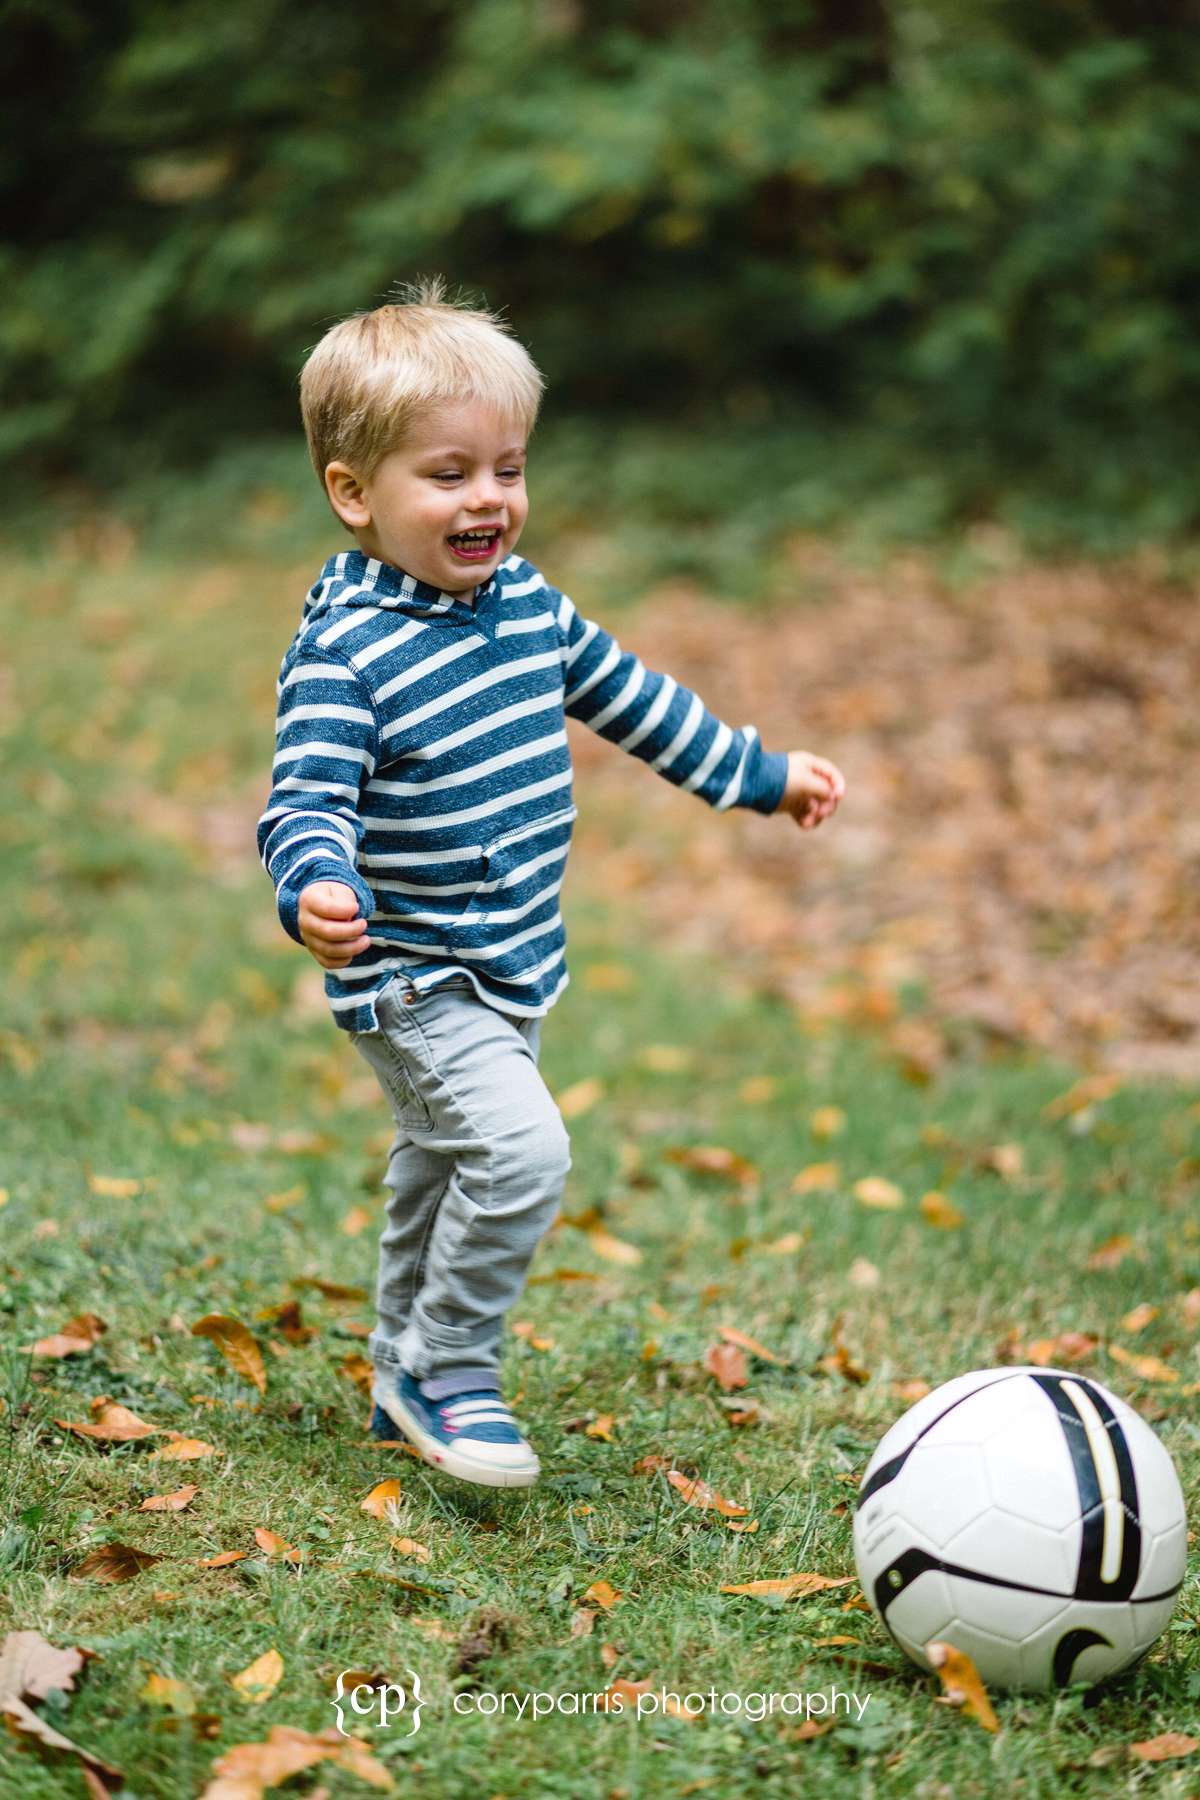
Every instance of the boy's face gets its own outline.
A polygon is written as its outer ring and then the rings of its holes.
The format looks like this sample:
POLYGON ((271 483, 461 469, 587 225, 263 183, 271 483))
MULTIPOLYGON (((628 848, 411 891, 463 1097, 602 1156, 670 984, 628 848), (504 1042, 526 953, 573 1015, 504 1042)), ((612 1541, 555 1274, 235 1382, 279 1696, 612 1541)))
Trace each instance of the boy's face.
POLYGON ((334 508, 351 528, 362 550, 451 595, 467 595, 487 580, 517 544, 529 510, 524 481, 525 431, 519 424, 478 403, 451 404, 425 414, 411 427, 403 445, 386 456, 369 482, 361 483, 345 463, 329 464, 325 482, 334 508))

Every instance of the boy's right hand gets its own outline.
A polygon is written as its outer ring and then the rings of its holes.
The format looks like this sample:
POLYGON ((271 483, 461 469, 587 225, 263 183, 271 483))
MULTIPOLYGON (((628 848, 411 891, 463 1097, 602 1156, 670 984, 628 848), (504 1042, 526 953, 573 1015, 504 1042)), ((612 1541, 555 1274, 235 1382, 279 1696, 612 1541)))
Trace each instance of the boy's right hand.
POLYGON ((298 929, 305 945, 324 969, 337 969, 347 966, 353 956, 367 949, 369 942, 357 897, 348 884, 321 880, 302 889, 298 909, 298 929))

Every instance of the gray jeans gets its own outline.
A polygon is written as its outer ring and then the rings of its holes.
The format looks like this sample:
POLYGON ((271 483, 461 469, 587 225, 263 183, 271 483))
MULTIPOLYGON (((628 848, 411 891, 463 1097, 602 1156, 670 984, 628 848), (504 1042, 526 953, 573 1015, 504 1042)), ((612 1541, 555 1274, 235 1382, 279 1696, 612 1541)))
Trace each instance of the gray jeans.
POLYGON ((503 1315, 520 1295, 535 1248, 555 1217, 571 1161, 567 1129, 537 1067, 541 1018, 515 1019, 479 1000, 465 975, 422 995, 400 973, 377 1000, 378 1032, 356 1034, 353 1040, 383 1086, 397 1126, 385 1180, 389 1193, 379 1255, 376 1326, 367 1345, 376 1366, 398 1366, 423 1379, 463 1366, 499 1369, 503 1315))

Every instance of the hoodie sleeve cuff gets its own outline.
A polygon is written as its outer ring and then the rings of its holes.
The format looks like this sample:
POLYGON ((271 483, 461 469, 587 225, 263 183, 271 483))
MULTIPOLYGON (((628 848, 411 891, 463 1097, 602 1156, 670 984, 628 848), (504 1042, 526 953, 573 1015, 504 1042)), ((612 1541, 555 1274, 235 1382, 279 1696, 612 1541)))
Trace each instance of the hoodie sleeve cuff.
POLYGON ((298 943, 303 943, 298 924, 299 898, 304 889, 318 882, 336 882, 349 887, 355 893, 363 919, 368 922, 375 909, 375 899, 370 889, 357 871, 343 861, 332 859, 307 863, 295 887, 285 881, 277 891, 277 906, 279 919, 287 935, 298 943))
POLYGON ((742 796, 740 803, 764 814, 772 814, 778 809, 787 785, 789 759, 788 754, 762 751, 758 757, 754 781, 750 791, 742 796))

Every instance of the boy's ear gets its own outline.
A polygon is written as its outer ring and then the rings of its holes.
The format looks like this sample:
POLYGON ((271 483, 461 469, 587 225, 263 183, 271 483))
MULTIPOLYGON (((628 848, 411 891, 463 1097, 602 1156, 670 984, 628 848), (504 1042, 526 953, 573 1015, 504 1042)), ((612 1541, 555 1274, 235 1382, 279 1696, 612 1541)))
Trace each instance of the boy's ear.
POLYGON ((352 529, 365 529, 371 525, 371 512, 358 477, 347 463, 336 461, 327 465, 324 474, 325 487, 331 506, 344 523, 352 529))

